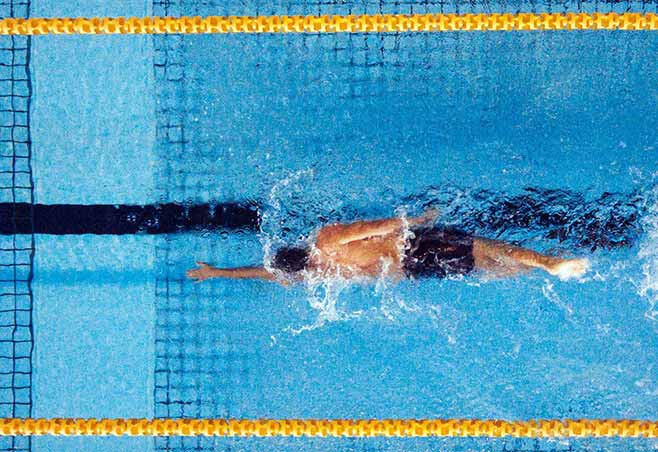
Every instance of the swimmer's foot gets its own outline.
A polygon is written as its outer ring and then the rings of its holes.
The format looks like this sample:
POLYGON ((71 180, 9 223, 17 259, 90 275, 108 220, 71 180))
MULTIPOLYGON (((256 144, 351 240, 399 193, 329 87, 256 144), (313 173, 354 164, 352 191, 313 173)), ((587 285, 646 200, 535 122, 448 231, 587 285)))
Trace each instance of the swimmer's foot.
POLYGON ((590 266, 589 260, 584 258, 580 258, 578 259, 566 259, 561 261, 546 268, 546 271, 552 275, 556 276, 562 280, 580 277, 586 273, 590 266))

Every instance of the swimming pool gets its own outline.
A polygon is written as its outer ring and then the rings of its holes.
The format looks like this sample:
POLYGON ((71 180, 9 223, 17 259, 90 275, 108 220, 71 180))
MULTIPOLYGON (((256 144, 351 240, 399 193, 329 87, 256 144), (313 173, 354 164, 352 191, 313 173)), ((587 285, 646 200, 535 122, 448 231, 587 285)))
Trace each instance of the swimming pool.
MULTIPOLYGON (((11 182, 0 194, 3 203, 81 206, 231 203, 258 207, 262 221, 259 234, 249 218, 222 231, 110 235, 72 234, 2 235, 2 261, 10 271, 11 307, 1 333, 11 346, 3 352, 3 416, 100 417, 390 418, 461 417, 514 419, 600 417, 657 418, 656 230, 657 103, 656 33, 582 32, 241 36, 91 36, 3 38, 3 69, 12 71, 0 84, 13 103, 2 119, 10 130, 11 182), (227 266, 260 262, 264 245, 297 238, 323 222, 418 212, 426 203, 440 206, 448 223, 465 224, 474 232, 511 239, 537 249, 592 254, 594 269, 582 282, 564 282, 535 274, 512 280, 429 281, 353 286, 334 284, 288 288, 254 282, 216 282, 194 285, 183 278, 196 259, 227 266), (632 246, 591 251, 583 236, 635 240, 632 246), (631 224, 611 237, 604 221, 614 214, 631 224)), ((2 439, 8 450, 540 450, 655 450, 653 440, 372 439, 26 438, 2 439)), ((125 1, 121 3, 30 1, 30 16, 282 14, 532 11, 657 11, 655 2, 506 2, 303 2, 125 1)), ((1 6, 3 15, 26 15, 27 2, 14 0, 1 6)), ((55 224, 74 227, 69 216, 44 225, 42 233, 55 224)))

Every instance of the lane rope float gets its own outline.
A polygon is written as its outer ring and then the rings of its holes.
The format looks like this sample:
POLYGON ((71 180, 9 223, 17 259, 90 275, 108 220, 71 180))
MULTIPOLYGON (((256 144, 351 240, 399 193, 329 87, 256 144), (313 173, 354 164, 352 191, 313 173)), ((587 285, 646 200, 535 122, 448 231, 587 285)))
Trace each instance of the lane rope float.
POLYGON ((236 34, 273 33, 357 33, 485 31, 581 30, 658 30, 658 13, 539 13, 493 14, 392 14, 281 16, 132 17, 72 18, 0 18, 0 35, 95 34, 236 34))
POLYGON ((534 420, 518 421, 463 419, 429 419, 423 420, 401 419, 307 419, 259 419, 255 420, 227 419, 89 419, 64 418, 42 419, 0 418, 0 436, 39 436, 43 435, 66 436, 205 436, 228 437, 286 437, 290 436, 313 437, 497 437, 542 438, 608 437, 641 438, 658 438, 658 421, 642 420, 614 420, 592 419, 568 420, 534 420))

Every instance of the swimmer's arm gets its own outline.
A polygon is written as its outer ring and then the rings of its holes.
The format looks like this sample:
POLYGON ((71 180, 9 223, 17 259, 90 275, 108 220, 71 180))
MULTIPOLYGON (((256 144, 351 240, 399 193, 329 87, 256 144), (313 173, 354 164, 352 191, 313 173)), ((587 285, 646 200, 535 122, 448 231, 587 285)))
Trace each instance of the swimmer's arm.
MULTIPOLYGON (((328 226, 320 230, 317 240, 317 246, 321 248, 323 245, 334 244, 344 245, 348 243, 373 237, 384 236, 392 234, 402 229, 403 225, 402 218, 393 218, 370 221, 361 221, 346 225, 334 225, 328 226)), ((434 220, 438 216, 438 211, 434 210, 428 210, 422 216, 409 218, 407 220, 409 224, 413 226, 425 224, 434 220)))
POLYGON ((203 262, 196 262, 199 268, 192 269, 188 270, 186 274, 188 278, 200 282, 208 279, 215 278, 244 279, 262 279, 272 281, 276 280, 275 276, 271 274, 268 270, 263 267, 242 267, 221 269, 223 268, 217 268, 203 262))
POLYGON ((376 236, 380 236, 389 234, 401 227, 401 219, 391 219, 379 220, 366 222, 362 221, 347 225, 339 224, 324 226, 318 233, 316 240, 316 247, 321 250, 330 252, 334 248, 353 242, 376 236))

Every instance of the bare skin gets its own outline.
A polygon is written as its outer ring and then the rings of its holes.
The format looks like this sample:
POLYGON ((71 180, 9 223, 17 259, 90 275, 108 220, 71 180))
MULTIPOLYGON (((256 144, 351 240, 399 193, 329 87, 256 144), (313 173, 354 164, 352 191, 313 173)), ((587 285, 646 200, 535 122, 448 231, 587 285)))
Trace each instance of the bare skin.
MULTIPOLYGON (((405 223, 399 217, 372 221, 360 221, 349 224, 336 224, 325 226, 318 231, 314 248, 307 270, 313 272, 329 275, 339 274, 344 277, 376 277, 383 274, 395 279, 404 277, 404 270, 402 266, 405 239, 404 234, 405 223)), ((476 237, 473 240, 473 253, 475 269, 495 277, 506 277, 536 269, 540 269, 563 279, 578 277, 585 273, 589 266, 587 259, 568 259, 546 255, 499 241, 476 237)), ((197 282, 212 278, 250 279, 254 278, 277 281, 276 276, 263 267, 243 267, 223 269, 214 267, 202 262, 197 262, 198 268, 189 270, 186 275, 197 282)), ((407 226, 417 226, 433 222, 437 215, 437 211, 429 211, 420 217, 407 219, 407 226)))

